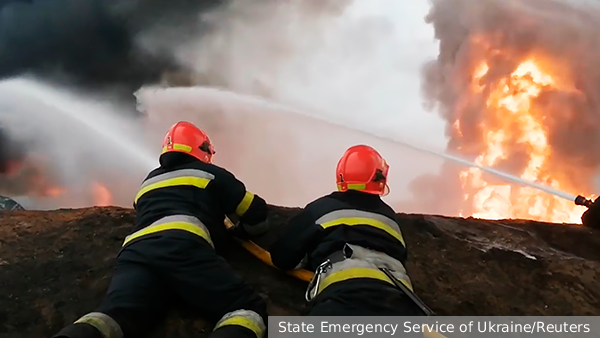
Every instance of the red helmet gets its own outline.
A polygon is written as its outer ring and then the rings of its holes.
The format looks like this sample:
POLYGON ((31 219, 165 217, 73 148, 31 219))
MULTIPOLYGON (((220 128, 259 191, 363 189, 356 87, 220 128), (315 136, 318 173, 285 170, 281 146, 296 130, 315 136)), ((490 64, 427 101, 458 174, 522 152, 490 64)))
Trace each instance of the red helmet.
POLYGON ((365 145, 356 145, 348 149, 340 159, 337 166, 336 173, 337 186, 339 191, 357 190, 363 192, 382 196, 386 195, 389 191, 387 184, 387 178, 389 167, 385 160, 376 150, 369 146, 365 145))
POLYGON ((186 153, 205 163, 211 163, 212 157, 215 152, 209 138, 206 133, 190 122, 180 121, 172 126, 166 134, 163 141, 162 148, 162 153, 175 152, 179 152, 186 153))

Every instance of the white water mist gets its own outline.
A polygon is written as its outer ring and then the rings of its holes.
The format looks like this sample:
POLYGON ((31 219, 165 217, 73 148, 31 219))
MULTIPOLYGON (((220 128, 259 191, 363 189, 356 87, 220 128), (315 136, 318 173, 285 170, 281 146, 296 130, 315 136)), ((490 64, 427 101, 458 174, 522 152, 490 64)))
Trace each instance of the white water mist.
MULTIPOLYGON (((93 182, 105 184, 115 192, 115 205, 131 206, 130 200, 143 177, 158 163, 151 149, 144 145, 140 121, 127 117, 122 108, 100 97, 88 97, 80 93, 31 78, 17 78, 0 81, 0 121, 10 134, 28 149, 28 157, 37 159, 45 179, 51 181, 52 185, 64 187, 66 191, 65 195, 43 199, 33 199, 13 196, 29 208, 42 208, 90 206, 93 202, 89 196, 93 182)), ((22 182, 15 183, 28 184, 27 177, 21 177, 22 182)))

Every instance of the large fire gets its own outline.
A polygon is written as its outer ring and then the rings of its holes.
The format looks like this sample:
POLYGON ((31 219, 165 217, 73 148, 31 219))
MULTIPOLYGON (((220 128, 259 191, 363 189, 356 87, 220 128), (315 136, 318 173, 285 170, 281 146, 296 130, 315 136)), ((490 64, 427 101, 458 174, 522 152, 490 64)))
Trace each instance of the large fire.
MULTIPOLYGON (((439 45, 438 56, 424 67, 423 92, 428 108, 439 114, 446 123, 447 151, 477 163, 575 196, 582 195, 593 199, 599 190, 600 157, 600 71, 598 64, 600 48, 596 42, 600 10, 593 3, 545 0, 512 1, 498 0, 434 0, 425 21, 433 26, 439 45)), ((414 205, 423 212, 460 215, 491 219, 516 218, 555 222, 580 223, 585 207, 577 206, 571 201, 474 169, 465 169, 448 162, 439 174, 419 177, 412 185, 415 197, 414 205)))
POLYGON ((110 190, 104 185, 98 182, 94 182, 92 185, 93 190, 94 194, 94 205, 103 207, 112 205, 113 201, 113 198, 110 190))
MULTIPOLYGON (((484 97, 487 109, 479 127, 485 145, 475 161, 478 165, 494 167, 501 161, 517 155, 514 149, 528 149, 519 176, 524 180, 542 183, 563 191, 577 191, 577 187, 572 185, 561 168, 551 167, 549 159, 552 155, 552 149, 548 141, 550 131, 545 123, 545 114, 533 103, 543 90, 576 90, 567 84, 554 77, 549 70, 544 69, 541 63, 532 57, 518 64, 510 76, 502 77, 491 83, 480 84, 480 80, 489 72, 488 62, 482 62, 475 68, 472 78, 472 96, 484 97)), ((471 168, 461 172, 460 177, 466 204, 472 206, 470 213, 473 217, 490 219, 513 218, 532 219, 545 221, 579 223, 581 215, 586 207, 576 206, 573 202, 549 194, 543 193, 536 189, 503 182, 490 182, 478 168, 471 168)), ((461 132, 460 119, 457 119, 453 126, 460 138, 461 132)))
POLYGON ((52 178, 48 173, 44 171, 45 166, 40 163, 31 159, 21 162, 13 161, 6 166, 7 170, 0 174, 0 195, 5 194, 11 196, 19 196, 25 195, 32 198, 39 199, 66 199, 61 202, 69 204, 75 204, 83 202, 80 198, 85 198, 87 202, 84 202, 86 205, 99 206, 103 207, 113 205, 114 201, 113 194, 109 188, 104 184, 96 181, 91 182, 88 187, 82 187, 76 190, 84 189, 82 194, 73 194, 69 187, 61 185, 57 180, 52 178))

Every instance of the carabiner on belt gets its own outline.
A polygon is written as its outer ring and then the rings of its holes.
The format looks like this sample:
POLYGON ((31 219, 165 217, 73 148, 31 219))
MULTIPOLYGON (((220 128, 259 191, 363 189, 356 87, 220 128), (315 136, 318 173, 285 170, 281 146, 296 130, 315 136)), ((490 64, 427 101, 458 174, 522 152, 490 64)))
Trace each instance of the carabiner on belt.
POLYGON ((327 260, 320 264, 317 268, 314 275, 309 284, 305 293, 305 298, 309 303, 317 295, 320 284, 321 277, 326 271, 332 267, 331 259, 327 259, 327 260))

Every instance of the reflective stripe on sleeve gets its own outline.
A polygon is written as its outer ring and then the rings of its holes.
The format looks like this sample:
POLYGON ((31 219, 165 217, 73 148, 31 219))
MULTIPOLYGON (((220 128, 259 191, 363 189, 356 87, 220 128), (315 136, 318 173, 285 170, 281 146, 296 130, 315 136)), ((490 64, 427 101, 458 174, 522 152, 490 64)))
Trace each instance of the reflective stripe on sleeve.
POLYGON ((238 216, 243 216, 249 208, 254 198, 254 194, 248 191, 247 190, 242 200, 238 205, 235 212, 238 216))

